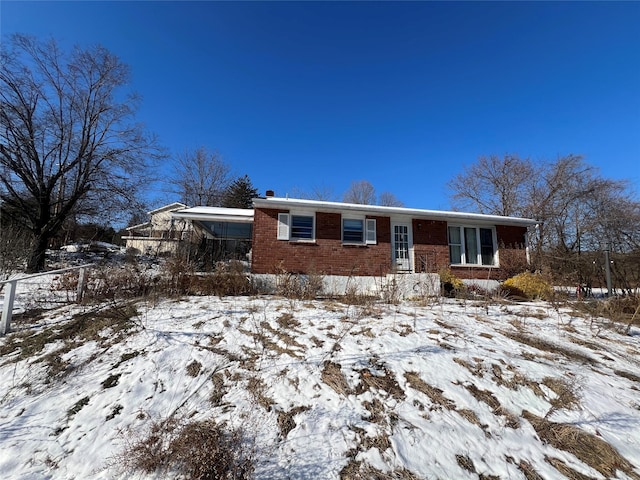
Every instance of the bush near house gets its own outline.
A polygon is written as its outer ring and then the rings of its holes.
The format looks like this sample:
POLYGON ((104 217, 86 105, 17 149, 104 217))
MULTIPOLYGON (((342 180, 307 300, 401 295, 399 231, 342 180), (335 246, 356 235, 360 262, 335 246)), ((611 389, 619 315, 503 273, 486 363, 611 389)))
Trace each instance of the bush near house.
POLYGON ((527 299, 540 299, 549 300, 552 298, 553 290, 551 286, 541 275, 526 272, 510 278, 503 282, 501 286, 502 290, 510 296, 517 297, 521 297, 527 299))
POLYGON ((439 273, 442 289, 442 293, 446 296, 453 297, 462 292, 466 287, 463 281, 452 273, 450 269, 443 269, 438 272, 439 273))

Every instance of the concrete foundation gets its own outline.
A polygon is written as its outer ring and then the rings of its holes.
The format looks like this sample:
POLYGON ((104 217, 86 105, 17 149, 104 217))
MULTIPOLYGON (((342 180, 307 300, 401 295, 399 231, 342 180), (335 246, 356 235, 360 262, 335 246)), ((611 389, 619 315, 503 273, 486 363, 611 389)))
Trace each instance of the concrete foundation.
MULTIPOLYGON (((321 276, 323 288, 321 294, 340 296, 349 294, 368 295, 375 296, 386 300, 420 298, 428 296, 436 296, 440 294, 440 280, 438 274, 418 273, 414 274, 390 274, 383 277, 377 276, 351 276, 325 275, 321 276)), ((259 290, 268 293, 276 293, 283 279, 282 275, 272 274, 251 274, 252 280, 259 290)), ((301 274, 296 276, 298 281, 304 284, 309 281, 309 276, 301 274)))

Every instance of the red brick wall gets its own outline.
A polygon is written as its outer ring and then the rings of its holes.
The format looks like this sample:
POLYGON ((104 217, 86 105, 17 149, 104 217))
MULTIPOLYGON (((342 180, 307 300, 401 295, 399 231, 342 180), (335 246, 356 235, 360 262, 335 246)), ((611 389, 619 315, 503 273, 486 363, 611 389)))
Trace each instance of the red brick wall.
POLYGON ((503 226, 499 225, 495 227, 499 246, 505 246, 508 248, 525 248, 525 237, 527 230, 525 227, 509 226, 503 226))
MULTIPOLYGON (((416 272, 437 272, 443 269, 450 268, 453 274, 463 279, 494 279, 501 280, 506 278, 513 273, 502 268, 476 267, 455 267, 450 266, 447 230, 447 222, 443 221, 413 219, 413 231, 415 258, 415 266, 416 272)), ((501 261, 508 258, 511 267, 514 263, 522 265, 526 263, 526 251, 524 251, 526 227, 510 226, 496 226, 496 232, 498 247, 501 253, 501 261)))
POLYGON ((379 276, 388 273, 391 267, 390 228, 390 219, 386 217, 366 216, 376 219, 377 244, 362 246, 341 245, 341 224, 342 216, 338 213, 327 213, 317 212, 315 217, 316 225, 316 241, 312 243, 306 242, 292 242, 277 239, 277 223, 278 213, 286 213, 286 210, 266 209, 256 209, 254 215, 252 269, 253 273, 276 273, 283 270, 294 273, 305 273, 312 272, 329 275, 379 276))
MULTIPOLYGON (((312 243, 277 240, 277 223, 278 213, 286 213, 286 210, 266 209, 256 209, 254 216, 252 265, 253 273, 276 273, 282 270, 295 273, 307 273, 312 272, 329 275, 379 276, 391 272, 391 223, 389 217, 366 216, 376 219, 377 244, 362 246, 343 245, 341 239, 341 214, 316 212, 316 241, 312 243)), ((445 267, 450 269, 446 221, 412 219, 415 271, 420 272, 437 272, 445 267)), ((525 250, 515 250, 509 247, 524 245, 526 228, 520 227, 498 226, 496 232, 499 246, 507 245, 508 253, 526 259, 525 250)), ((505 278, 505 272, 498 268, 476 267, 451 267, 452 272, 460 278, 501 279, 505 278)))

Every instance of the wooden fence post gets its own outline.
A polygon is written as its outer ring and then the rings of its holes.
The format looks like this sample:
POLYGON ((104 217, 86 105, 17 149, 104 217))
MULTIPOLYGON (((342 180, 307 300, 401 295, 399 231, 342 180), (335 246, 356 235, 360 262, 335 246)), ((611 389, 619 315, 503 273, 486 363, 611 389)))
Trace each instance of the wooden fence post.
POLYGON ((77 290, 77 300, 76 298, 77 303, 81 303, 82 301, 85 288, 86 284, 86 273, 87 269, 88 268, 84 267, 80 269, 79 274, 77 290))
POLYGON ((16 288, 18 280, 17 279, 6 282, 6 285, 4 295, 4 301, 3 305, 1 321, 0 326, 0 335, 4 336, 4 335, 10 331, 10 325, 11 321, 16 288))

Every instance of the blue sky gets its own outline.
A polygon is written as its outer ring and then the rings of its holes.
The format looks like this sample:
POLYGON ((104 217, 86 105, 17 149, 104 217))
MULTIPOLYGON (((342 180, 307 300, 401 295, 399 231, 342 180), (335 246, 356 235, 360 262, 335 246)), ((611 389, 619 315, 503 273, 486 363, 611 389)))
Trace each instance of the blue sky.
MULTIPOLYGON (((219 152, 237 175, 248 174, 261 193, 272 188, 279 195, 320 187, 331 188, 339 198, 353 180, 370 180, 378 192, 391 191, 409 207, 449 209, 446 182, 482 155, 513 153, 541 162, 571 153, 581 154, 607 177, 630 179, 638 189, 640 176, 640 2, 495 2, 392 2, 283 2, 15 2, 3 0, 0 4, 2 36, 17 32, 58 39, 64 46, 103 44, 132 67, 132 86, 144 99, 138 116, 172 154, 203 145, 219 152)), ((156 203, 171 200, 160 185, 148 193, 156 203)))

